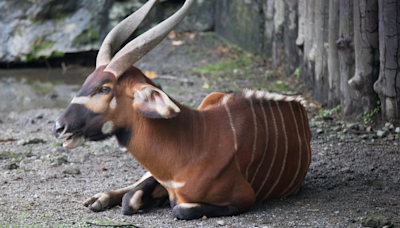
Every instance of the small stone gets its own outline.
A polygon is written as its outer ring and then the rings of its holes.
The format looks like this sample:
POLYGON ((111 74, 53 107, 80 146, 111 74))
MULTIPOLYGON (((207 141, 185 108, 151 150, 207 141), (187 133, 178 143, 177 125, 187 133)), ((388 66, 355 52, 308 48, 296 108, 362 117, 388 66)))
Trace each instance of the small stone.
POLYGON ((389 141, 393 141, 395 138, 395 136, 391 134, 389 134, 388 137, 387 137, 389 141))
POLYGON ((395 130, 395 132, 399 134, 400 132, 400 127, 397 127, 395 130))
POLYGON ((320 134, 324 132, 324 130, 320 128, 319 127, 316 131, 317 134, 320 134))
POLYGON ((368 134, 364 134, 360 136, 360 139, 368 139, 369 135, 368 134))
POLYGON ((339 211, 336 211, 333 213, 338 214, 339 214, 339 211))
POLYGON ((390 124, 388 128, 389 130, 393 131, 395 129, 393 124, 390 124))
POLYGON ((387 128, 392 124, 388 122, 386 122, 384 126, 387 128))
POLYGON ((227 225, 225 224, 227 223, 223 220, 219 220, 218 222, 217 220, 217 224, 221 226, 227 225))
POLYGON ((378 130, 377 132, 377 136, 382 138, 386 133, 385 131, 378 130))
POLYGON ((359 130, 358 129, 358 123, 347 123, 346 126, 346 128, 351 129, 359 130))
POLYGON ((207 216, 204 215, 201 219, 203 220, 207 220, 208 219, 207 216))
POLYGON ((344 130, 341 132, 346 133, 348 132, 348 129, 342 129, 344 130))
POLYGON ((20 166, 15 163, 10 163, 12 164, 6 165, 5 164, 4 168, 9 170, 18 169, 19 167, 20 166))
POLYGON ((364 131, 365 129, 364 125, 360 124, 358 124, 358 127, 360 131, 364 131))
POLYGON ((398 146, 399 144, 396 142, 393 143, 394 146, 398 146))
POLYGON ((335 126, 330 129, 333 131, 340 131, 341 130, 341 126, 335 126))
POLYGON ((23 145, 34 144, 45 143, 47 142, 42 139, 36 138, 32 139, 27 141, 25 141, 21 144, 23 145))
POLYGON ((372 127, 370 126, 369 125, 366 129, 367 132, 372 132, 372 127))
POLYGON ((80 172, 81 174, 80 169, 76 168, 67 168, 64 170, 63 171, 64 174, 69 174, 73 175, 76 174, 80 174, 80 172))

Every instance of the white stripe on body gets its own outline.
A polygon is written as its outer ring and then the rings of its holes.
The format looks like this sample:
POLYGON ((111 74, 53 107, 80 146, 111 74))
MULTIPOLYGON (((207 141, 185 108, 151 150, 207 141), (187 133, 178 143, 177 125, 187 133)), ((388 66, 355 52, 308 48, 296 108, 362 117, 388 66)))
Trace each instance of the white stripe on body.
POLYGON ((275 129, 275 145, 274 154, 266 176, 259 189, 256 193, 256 197, 258 195, 263 188, 267 180, 268 179, 275 161, 277 153, 278 143, 278 131, 275 116, 273 112, 273 110, 271 106, 270 101, 268 101, 269 108, 271 112, 272 117, 275 129))
POLYGON ((235 152, 234 150, 235 156, 235 160, 239 171, 240 173, 240 167, 237 159, 237 155, 236 155, 238 147, 237 144, 237 139, 235 127, 234 128, 232 117, 229 109, 227 105, 225 103, 224 105, 225 109, 226 109, 229 120, 233 135, 234 142, 234 146, 235 152))
POLYGON ((263 163, 264 160, 267 153, 269 134, 268 129, 268 125, 265 110, 263 106, 263 100, 260 100, 260 104, 262 111, 264 119, 266 132, 265 150, 263 154, 262 158, 253 176, 253 178, 251 182, 251 186, 252 185, 260 168, 263 163))
POLYGON ((246 170, 246 180, 250 180, 248 178, 248 173, 249 169, 254 161, 255 154, 256 150, 257 136, 257 121, 255 111, 253 105, 253 103, 251 99, 249 99, 251 110, 253 115, 254 127, 254 136, 253 149, 251 158, 250 162, 247 167, 246 170))
POLYGON ((285 139, 285 153, 282 168, 279 175, 277 180, 271 188, 270 190, 265 196, 262 201, 266 199, 271 193, 279 182, 283 173, 283 172, 285 168, 287 156, 288 148, 288 142, 287 137, 283 115, 279 106, 279 103, 276 101, 275 101, 282 120, 282 125, 284 133, 285 139))
POLYGON ((286 192, 291 188, 295 181, 298 175, 301 165, 302 146, 302 143, 299 131, 298 126, 296 119, 296 117, 293 110, 291 103, 289 102, 288 104, 290 108, 294 121, 299 142, 299 156, 297 169, 294 177, 293 178, 293 179, 289 185, 280 195, 280 196, 285 195, 286 192))

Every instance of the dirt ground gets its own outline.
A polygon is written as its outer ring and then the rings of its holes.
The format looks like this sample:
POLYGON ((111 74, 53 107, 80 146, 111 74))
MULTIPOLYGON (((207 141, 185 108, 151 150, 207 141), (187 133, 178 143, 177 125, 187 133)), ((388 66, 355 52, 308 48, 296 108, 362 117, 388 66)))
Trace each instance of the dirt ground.
MULTIPOLYGON (((118 146, 115 139, 98 142, 87 142, 81 147, 71 150, 64 149, 51 133, 54 121, 62 111, 61 109, 40 109, 4 115, 0 122, 0 227, 68 227, 91 226, 128 227, 132 224, 142 227, 318 227, 362 227, 362 219, 365 215, 377 213, 387 217, 396 227, 400 227, 400 140, 361 139, 358 135, 348 132, 338 139, 332 139, 331 128, 337 124, 326 123, 319 125, 326 133, 316 134, 317 127, 313 125, 312 161, 306 178, 298 194, 289 198, 257 203, 249 212, 236 216, 187 221, 174 221, 169 205, 160 208, 142 211, 132 216, 123 216, 118 206, 105 211, 95 213, 82 205, 83 201, 94 194, 124 187, 138 179, 146 172, 130 154, 118 146)), ((165 40, 135 66, 144 71, 154 71, 158 77, 155 81, 172 97, 189 106, 196 107, 210 91, 221 91, 226 92, 246 87, 258 89, 279 90, 284 93, 295 94, 301 91, 297 78, 284 79, 277 73, 271 75, 262 60, 241 51, 209 33, 181 36, 174 40, 182 43, 165 40)), ((310 119, 315 118, 310 111, 310 119)))

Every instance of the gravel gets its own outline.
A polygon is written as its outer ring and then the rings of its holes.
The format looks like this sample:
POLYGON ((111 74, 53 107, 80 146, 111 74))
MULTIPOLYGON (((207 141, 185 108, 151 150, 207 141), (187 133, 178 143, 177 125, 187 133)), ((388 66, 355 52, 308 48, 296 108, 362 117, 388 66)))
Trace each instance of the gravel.
MULTIPOLYGON (((66 227, 97 226, 94 224, 123 225, 132 224, 142 227, 361 227, 365 215, 379 214, 390 220, 398 228, 400 224, 400 153, 398 132, 388 126, 388 130, 394 136, 392 140, 376 138, 376 129, 366 133, 355 132, 360 130, 357 124, 339 123, 340 128, 335 127, 329 122, 319 121, 310 111, 310 121, 313 138, 311 143, 312 153, 312 161, 306 178, 298 194, 289 198, 257 203, 246 213, 234 216, 186 221, 174 220, 169 205, 154 209, 142 210, 132 216, 123 216, 119 206, 95 213, 82 205, 85 200, 97 193, 111 191, 131 184, 146 172, 136 160, 125 150, 118 147, 114 138, 99 142, 87 142, 82 146, 73 150, 63 149, 51 133, 54 121, 62 109, 36 109, 20 113, 12 113, 0 123, 0 139, 16 139, 0 141, 0 153, 6 151, 11 153, 0 157, 0 227, 32 227, 66 227), (14 163, 19 165, 13 170, 1 168, 14 163), (55 158, 64 158, 66 162, 55 163, 55 158), (365 140, 360 142, 360 136, 365 140)), ((182 61, 189 54, 176 47, 172 47, 168 41, 163 41, 156 51, 168 49, 169 53, 158 56, 150 53, 139 65, 142 70, 151 69, 181 77, 189 78, 194 84, 183 85, 183 89, 170 92, 172 97, 193 107, 197 106, 209 91, 203 88, 203 81, 195 76, 185 76, 187 71, 199 63, 186 58, 192 64, 177 67, 176 62, 182 61)), ((198 45, 200 41, 185 39, 185 45, 198 45)), ((176 82, 162 81, 168 90, 176 82)), ((217 59, 210 54, 206 63, 217 59)))

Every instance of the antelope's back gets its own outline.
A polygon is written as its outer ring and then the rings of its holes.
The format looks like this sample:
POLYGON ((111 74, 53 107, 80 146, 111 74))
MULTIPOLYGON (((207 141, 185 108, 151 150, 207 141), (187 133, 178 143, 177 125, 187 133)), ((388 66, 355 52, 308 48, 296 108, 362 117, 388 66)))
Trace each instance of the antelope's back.
POLYGON ((301 97, 292 97, 260 91, 244 90, 244 91, 230 95, 221 96, 220 105, 224 106, 226 110, 233 134, 233 142, 235 145, 235 161, 240 172, 245 179, 251 184, 255 192, 257 201, 285 197, 296 193, 304 179, 308 169, 311 159, 311 153, 310 146, 311 134, 308 122, 307 114, 303 105, 304 102, 301 97))

